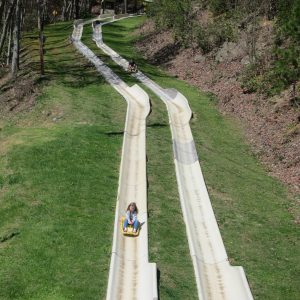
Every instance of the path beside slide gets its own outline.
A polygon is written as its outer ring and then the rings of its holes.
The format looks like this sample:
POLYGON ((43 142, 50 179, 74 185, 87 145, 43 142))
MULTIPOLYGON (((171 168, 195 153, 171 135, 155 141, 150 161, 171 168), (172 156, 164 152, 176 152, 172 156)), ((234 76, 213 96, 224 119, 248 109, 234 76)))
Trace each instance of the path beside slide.
MULTIPOLYGON (((243 268, 239 266, 230 266, 227 255, 213 211, 199 162, 193 138, 189 123, 192 113, 187 100, 181 93, 174 89, 165 89, 161 87, 141 72, 132 74, 155 93, 165 104, 167 108, 172 136, 174 159, 179 193, 183 215, 186 227, 190 251, 193 262, 198 292, 199 299, 249 300, 253 299, 243 268)), ((93 39, 101 50, 108 55, 119 65, 127 70, 129 63, 113 50, 104 44, 102 37, 102 25, 116 21, 117 20, 100 24, 93 24, 93 39)))
POLYGON ((83 55, 93 64, 115 90, 116 90, 124 97, 128 104, 126 117, 120 171, 118 192, 115 219, 112 252, 107 293, 107 300, 129 300, 138 299, 153 300, 158 299, 157 290, 157 284, 156 263, 148 263, 148 235, 147 202, 146 163, 146 145, 145 141, 146 125, 146 118, 150 111, 149 96, 137 85, 130 87, 125 83, 115 74, 88 48, 80 41, 83 29, 83 23, 76 23, 72 36, 73 43, 77 50, 83 55), (127 206, 131 202, 136 202, 139 209, 139 219, 143 224, 138 237, 124 237, 120 225, 120 217, 125 213, 127 206))

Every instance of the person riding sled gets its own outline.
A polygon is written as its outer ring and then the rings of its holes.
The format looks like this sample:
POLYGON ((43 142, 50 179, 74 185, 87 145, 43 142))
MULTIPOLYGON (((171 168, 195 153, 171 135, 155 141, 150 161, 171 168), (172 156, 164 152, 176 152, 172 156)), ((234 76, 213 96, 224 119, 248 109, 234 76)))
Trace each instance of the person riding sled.
POLYGON ((129 63, 128 68, 128 72, 133 73, 137 72, 137 66, 134 60, 131 60, 129 63))
POLYGON ((133 233, 136 233, 138 229, 139 223, 138 219, 137 221, 137 216, 138 210, 137 206, 135 202, 131 202, 128 206, 126 212, 126 217, 124 221, 124 225, 123 230, 125 232, 127 232, 127 229, 128 225, 132 225, 133 227, 133 233))

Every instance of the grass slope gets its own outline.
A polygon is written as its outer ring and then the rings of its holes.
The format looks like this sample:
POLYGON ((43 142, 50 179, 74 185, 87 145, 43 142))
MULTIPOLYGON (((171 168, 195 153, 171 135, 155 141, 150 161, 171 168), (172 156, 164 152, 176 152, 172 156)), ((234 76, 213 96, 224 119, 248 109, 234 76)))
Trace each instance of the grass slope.
MULTIPOLYGON (((164 87, 175 87, 188 98, 195 117, 192 121, 191 125, 202 167, 222 236, 232 265, 242 265, 245 269, 255 299, 297 299, 300 293, 298 282, 300 257, 299 252, 299 228, 295 223, 291 211, 296 212, 296 202, 281 183, 270 177, 252 154, 239 126, 236 122, 220 115, 216 110, 214 98, 181 81, 168 76, 156 67, 149 64, 137 53, 133 46, 135 37, 127 34, 140 25, 143 20, 137 18, 126 20, 104 27, 104 39, 107 44, 127 59, 134 58, 137 62, 140 69, 164 87)), ((171 141, 165 107, 152 93, 153 114, 149 118, 149 124, 147 140, 148 146, 149 200, 150 220, 150 245, 151 259, 159 264, 161 273, 161 299, 181 299, 169 274, 171 266, 180 269, 180 263, 186 265, 186 258, 177 255, 178 239, 182 243, 187 242, 181 231, 177 237, 172 235, 176 221, 181 223, 177 207, 170 202, 178 201, 178 196, 174 182, 174 167, 169 154, 171 150, 171 141), (166 225, 161 228, 160 220, 166 225)), ((103 56, 100 52, 86 36, 86 42, 97 54, 103 56)), ((124 72, 118 71, 123 78, 129 77, 124 72)), ((195 297, 191 290, 188 299, 195 297)))

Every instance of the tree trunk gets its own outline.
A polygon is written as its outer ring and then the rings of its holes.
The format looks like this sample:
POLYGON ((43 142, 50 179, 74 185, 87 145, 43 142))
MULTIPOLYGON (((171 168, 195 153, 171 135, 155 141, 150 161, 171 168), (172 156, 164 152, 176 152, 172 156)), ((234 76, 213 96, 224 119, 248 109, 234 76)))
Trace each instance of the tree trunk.
POLYGON ((72 12, 70 20, 71 19, 76 19, 76 2, 78 1, 74 0, 72 2, 72 12))
POLYGON ((46 22, 49 21, 48 8, 48 1, 46 0, 43 1, 42 12, 42 18, 44 24, 46 22))
POLYGON ((124 0, 124 13, 127 14, 127 0, 124 0))
POLYGON ((13 47, 12 62, 11 67, 12 77, 15 78, 16 78, 18 70, 19 53, 20 33, 20 0, 17 0, 15 14, 14 26, 13 35, 13 47))
POLYGON ((3 0, 0 2, 0 18, 1 18, 4 11, 5 1, 3 0))
POLYGON ((90 8, 91 4, 89 0, 85 0, 84 3, 84 11, 90 13, 90 8))
POLYGON ((44 41, 43 28, 44 24, 43 15, 43 9, 44 1, 42 0, 37 0, 38 10, 38 20, 39 38, 39 44, 40 62, 40 74, 43 75, 44 75, 44 41))
POLYGON ((13 27, 14 21, 12 17, 10 24, 9 37, 7 52, 7 66, 9 66, 11 59, 12 49, 11 45, 12 46, 13 33, 14 25, 13 27))
POLYGON ((85 5, 86 1, 84 0, 80 0, 80 1, 78 0, 78 7, 79 5, 78 11, 78 15, 81 15, 85 10, 85 5))
POLYGON ((10 7, 8 9, 3 26, 2 33, 0 41, 0 55, 2 52, 4 44, 7 34, 9 21, 12 16, 15 6, 15 4, 16 0, 13 0, 10 7))
POLYGON ((87 0, 82 0, 81 3, 80 8, 81 6, 81 12, 86 12, 87 10, 87 0))
POLYGON ((296 103, 296 81, 293 81, 292 86, 292 102, 295 103, 296 103))
POLYGON ((138 1, 136 0, 134 2, 134 13, 137 13, 138 3, 138 1))
POLYGON ((26 10, 24 6, 23 5, 21 12, 21 17, 20 21, 21 19, 20 26, 20 32, 22 32, 24 28, 25 24, 25 20, 26 20, 25 18, 26 14, 26 10))
POLYGON ((62 21, 65 21, 66 19, 66 14, 67 4, 67 0, 64 0, 63 4, 62 13, 62 21))
POLYGON ((64 10, 63 15, 64 13, 63 20, 65 21, 70 20, 72 11, 72 0, 66 1, 68 0, 64 0, 64 8, 63 8, 64 10))
POLYGON ((101 15, 101 11, 102 9, 102 14, 106 13, 105 12, 105 0, 101 0, 100 14, 99 12, 100 16, 101 15))
POLYGON ((79 14, 80 11, 79 0, 74 0, 75 4, 74 2, 75 10, 75 19, 79 19, 80 17, 80 12, 79 14))
POLYGON ((93 1, 89 1, 89 8, 88 8, 90 13, 91 13, 93 5, 93 1))
POLYGON ((71 20, 73 15, 73 0, 70 0, 68 14, 68 20, 71 20))

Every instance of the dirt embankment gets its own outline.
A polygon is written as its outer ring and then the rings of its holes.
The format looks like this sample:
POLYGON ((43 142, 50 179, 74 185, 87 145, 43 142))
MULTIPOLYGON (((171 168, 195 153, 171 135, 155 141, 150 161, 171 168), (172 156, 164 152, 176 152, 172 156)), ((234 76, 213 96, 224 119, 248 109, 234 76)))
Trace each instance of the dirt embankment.
POLYGON ((35 104, 38 93, 38 87, 36 84, 36 78, 18 78, 15 82, 11 81, 9 73, 8 73, 0 79, 0 121, 3 116, 7 117, 11 114, 15 114, 22 111, 27 111, 31 109, 35 104))
MULTIPOLYGON (((271 175, 276 177, 289 186, 292 191, 300 193, 300 110, 298 106, 291 103, 291 90, 287 90, 280 95, 272 98, 266 98, 258 94, 246 92, 241 86, 240 78, 249 60, 246 37, 242 34, 235 43, 225 42, 222 47, 204 56, 200 49, 183 49, 173 41, 172 35, 167 32, 156 32, 153 25, 149 20, 138 32, 145 37, 137 43, 137 48, 142 52, 144 56, 155 64, 163 65, 167 71, 205 91, 214 93, 219 100, 218 107, 221 112, 239 118, 243 123, 247 137, 254 151, 267 168, 271 175)), ((256 48, 258 52, 267 56, 272 46, 272 24, 266 22, 259 28, 256 48)))

